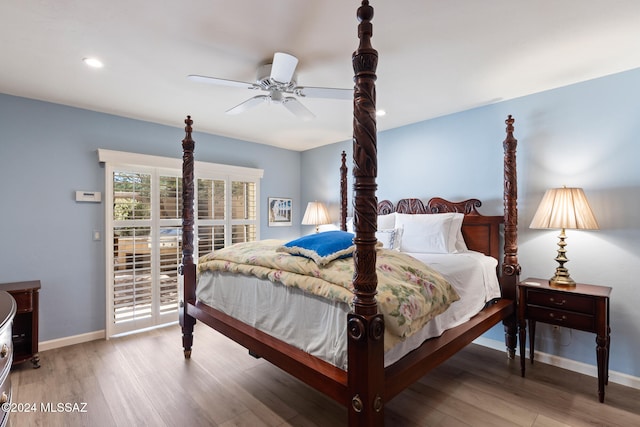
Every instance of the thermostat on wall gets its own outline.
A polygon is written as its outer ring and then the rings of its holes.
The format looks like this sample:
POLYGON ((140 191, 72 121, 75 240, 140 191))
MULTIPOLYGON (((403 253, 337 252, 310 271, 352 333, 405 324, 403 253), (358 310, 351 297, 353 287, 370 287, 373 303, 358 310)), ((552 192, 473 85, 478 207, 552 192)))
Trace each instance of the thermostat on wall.
POLYGON ((79 202, 101 202, 101 192, 89 191, 76 191, 76 201, 79 202))

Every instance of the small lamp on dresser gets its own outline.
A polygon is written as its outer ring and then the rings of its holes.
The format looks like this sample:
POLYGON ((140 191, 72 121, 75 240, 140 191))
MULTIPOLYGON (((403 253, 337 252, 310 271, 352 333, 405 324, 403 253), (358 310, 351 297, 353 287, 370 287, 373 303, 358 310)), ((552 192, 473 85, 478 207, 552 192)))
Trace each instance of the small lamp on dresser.
POLYGON ((304 216, 302 222, 303 225, 316 225, 315 233, 319 233, 319 225, 328 224, 330 223, 330 220, 327 208, 323 203, 316 201, 312 202, 309 202, 305 211, 304 216))
POLYGON ((565 229, 600 229, 589 205, 583 190, 579 188, 573 188, 562 187, 547 190, 537 210, 529 228, 540 229, 560 229, 557 255, 555 259, 559 264, 553 277, 549 281, 550 287, 571 288, 576 287, 576 283, 571 277, 564 264, 569 261, 566 255, 565 229))

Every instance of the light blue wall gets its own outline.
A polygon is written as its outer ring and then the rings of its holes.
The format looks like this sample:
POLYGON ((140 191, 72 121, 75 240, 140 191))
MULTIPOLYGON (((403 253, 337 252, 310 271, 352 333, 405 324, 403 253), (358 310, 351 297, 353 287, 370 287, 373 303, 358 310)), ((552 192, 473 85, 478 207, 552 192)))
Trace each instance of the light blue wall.
MULTIPOLYGON (((612 346, 610 369, 640 378, 640 317, 637 279, 640 275, 640 169, 637 162, 640 157, 640 95, 640 68, 631 71, 427 121, 393 130, 378 132, 378 199, 397 200, 404 197, 429 198, 436 195, 454 200, 476 197, 484 201, 482 211, 486 214, 502 214, 502 142, 506 136, 504 121, 509 113, 515 117, 515 135, 518 140, 519 249, 522 277, 551 277, 556 267, 557 230, 530 230, 528 226, 545 189, 564 185, 583 187, 602 230, 596 231, 567 230, 568 268, 573 278, 579 282, 605 285, 613 287, 611 303, 612 346)), ((352 141, 347 141, 302 153, 302 169, 313 172, 304 176, 301 196, 306 200, 317 198, 338 208, 339 153, 345 149, 351 157, 352 141)), ((536 350, 595 365, 595 335, 565 329, 555 336, 547 325, 539 324, 536 350)), ((502 327, 496 327, 486 334, 488 338, 503 340, 502 327)), ((384 117, 378 122, 384 126, 384 117)))
MULTIPOLYGON (((40 340, 44 341, 105 329, 105 241, 92 241, 92 233, 95 228, 104 234, 104 203, 78 203, 74 201, 75 190, 92 190, 104 192, 104 167, 99 164, 96 149, 101 148, 177 158, 182 156, 181 141, 184 137, 184 117, 176 117, 176 128, 53 104, 0 94, 0 224, 0 282, 40 279, 42 284, 40 311, 40 340)), ((192 135, 196 143, 196 160, 265 169, 261 185, 261 238, 292 238, 300 235, 300 153, 196 132, 192 135), (291 197, 294 203, 293 227, 267 228, 267 200, 268 196, 291 197)), ((198 130, 198 118, 194 117, 194 129, 198 130)))

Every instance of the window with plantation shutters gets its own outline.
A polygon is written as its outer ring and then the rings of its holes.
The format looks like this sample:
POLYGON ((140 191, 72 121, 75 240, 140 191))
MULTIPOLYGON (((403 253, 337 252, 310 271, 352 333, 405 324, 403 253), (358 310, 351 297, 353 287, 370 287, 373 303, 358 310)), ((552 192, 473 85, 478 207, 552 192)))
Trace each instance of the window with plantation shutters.
MULTIPOLYGON (((137 154, 99 150, 99 159, 106 164, 106 187, 105 191, 107 240, 107 337, 176 321, 179 298, 179 268, 182 257, 182 190, 181 161, 137 154)), ((195 257, 235 243, 259 239, 258 207, 259 180, 262 176, 261 170, 196 162, 196 190, 195 199, 196 214, 194 231, 195 257)))

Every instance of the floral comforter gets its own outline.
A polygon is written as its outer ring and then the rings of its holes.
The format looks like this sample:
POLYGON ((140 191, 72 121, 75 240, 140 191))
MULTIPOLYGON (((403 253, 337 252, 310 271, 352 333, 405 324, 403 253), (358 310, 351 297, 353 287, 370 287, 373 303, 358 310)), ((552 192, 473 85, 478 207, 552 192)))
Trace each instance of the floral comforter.
MULTIPOLYGON (((353 288, 352 282, 354 267, 352 258, 339 259, 321 267, 308 258, 275 251, 285 242, 278 240, 264 240, 256 242, 241 243, 207 254, 198 260, 198 274, 208 271, 221 271, 249 275, 301 289, 307 292, 332 300, 352 304, 353 288)), ((385 348, 389 348, 399 340, 407 337, 424 326, 431 319, 446 310, 459 297, 454 288, 437 272, 411 256, 392 250, 378 249, 377 255, 378 291, 377 298, 380 312, 384 315, 386 329, 385 348)))

